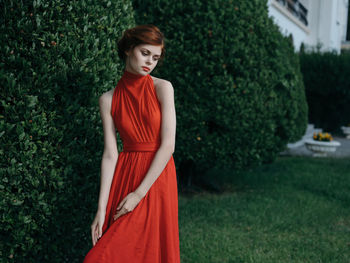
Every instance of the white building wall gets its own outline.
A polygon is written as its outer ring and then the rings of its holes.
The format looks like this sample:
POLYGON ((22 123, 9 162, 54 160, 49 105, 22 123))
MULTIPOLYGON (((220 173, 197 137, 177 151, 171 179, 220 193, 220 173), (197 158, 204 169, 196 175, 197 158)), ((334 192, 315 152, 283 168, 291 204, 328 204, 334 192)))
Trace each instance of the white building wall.
POLYGON ((310 0, 307 7, 308 9, 308 20, 309 24, 308 27, 310 32, 304 42, 305 44, 313 46, 316 46, 317 44, 319 29, 319 24, 321 23, 320 18, 320 1, 322 1, 323 0, 318 0, 316 1, 310 0))
POLYGON ((349 0, 299 0, 308 10, 307 21, 308 19, 308 26, 304 25, 298 18, 293 15, 283 6, 275 0, 268 0, 268 5, 269 15, 280 28, 281 32, 285 35, 289 35, 291 33, 293 36, 295 50, 299 52, 301 43, 305 44, 306 48, 316 47, 317 45, 321 45, 321 51, 329 51, 334 50, 340 54, 341 44, 346 38, 347 17, 349 0))
POLYGON ((338 41, 339 37, 339 26, 337 23, 337 3, 340 0, 320 0, 319 13, 318 36, 317 40, 323 44, 321 51, 326 51, 334 49, 339 52, 340 50, 340 41, 338 41))
POLYGON ((278 26, 279 26, 280 30, 285 36, 289 36, 289 34, 292 34, 294 43, 295 51, 299 51, 301 43, 304 42, 306 38, 309 33, 309 29, 299 21, 287 10, 277 2, 274 0, 269 0, 268 2, 269 10, 268 8, 269 14, 278 26))
POLYGON ((340 22, 341 32, 341 37, 340 35, 341 41, 346 41, 347 33, 348 18, 349 19, 350 19, 348 16, 348 9, 350 5, 350 1, 348 0, 342 0, 344 1, 339 1, 338 12, 338 17, 342 17, 344 19, 340 19, 339 24, 340 22))

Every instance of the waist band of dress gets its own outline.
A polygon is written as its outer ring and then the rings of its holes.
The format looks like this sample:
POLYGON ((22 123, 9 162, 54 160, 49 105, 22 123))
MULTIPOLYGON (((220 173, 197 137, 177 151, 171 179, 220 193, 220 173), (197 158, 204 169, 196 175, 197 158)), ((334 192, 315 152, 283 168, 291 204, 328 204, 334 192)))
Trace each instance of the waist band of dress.
POLYGON ((156 142, 139 142, 130 144, 124 144, 123 147, 123 152, 153 152, 157 151, 160 146, 160 143, 156 142))

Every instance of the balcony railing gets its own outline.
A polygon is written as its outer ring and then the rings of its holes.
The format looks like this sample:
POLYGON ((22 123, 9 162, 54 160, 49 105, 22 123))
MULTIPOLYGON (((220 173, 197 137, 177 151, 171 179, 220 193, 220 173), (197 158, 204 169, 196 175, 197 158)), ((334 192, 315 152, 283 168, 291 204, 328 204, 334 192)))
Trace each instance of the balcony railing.
POLYGON ((283 6, 293 15, 299 19, 303 24, 307 26, 308 24, 307 15, 308 11, 306 7, 297 0, 274 0, 276 1, 283 6))

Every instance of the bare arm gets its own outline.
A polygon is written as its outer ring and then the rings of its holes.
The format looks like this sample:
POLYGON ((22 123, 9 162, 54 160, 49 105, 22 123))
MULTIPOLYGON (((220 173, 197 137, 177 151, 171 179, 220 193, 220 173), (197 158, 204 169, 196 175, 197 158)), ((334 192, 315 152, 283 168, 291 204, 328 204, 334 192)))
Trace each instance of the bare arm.
POLYGON ((174 100, 174 90, 172 84, 169 82, 165 82, 165 84, 157 88, 157 95, 161 105, 162 118, 161 129, 161 144, 154 157, 149 169, 141 183, 135 191, 138 194, 142 197, 144 197, 152 185, 160 175, 164 169, 172 155, 175 149, 176 120, 176 116, 174 100))
POLYGON ((128 194, 119 204, 115 215, 114 216, 114 220, 127 213, 132 211, 146 194, 153 184, 163 171, 174 151, 175 147, 176 118, 174 99, 174 91, 171 83, 167 81, 168 82, 163 82, 164 85, 157 87, 157 96, 160 102, 162 115, 161 132, 161 143, 143 180, 136 190, 128 194))
POLYGON ((105 211, 107 205, 111 184, 113 178, 115 167, 118 157, 117 143, 116 136, 115 126, 112 117, 110 113, 111 108, 112 96, 113 93, 110 91, 101 95, 99 99, 100 111, 103 126, 104 138, 104 150, 101 163, 101 176, 100 191, 98 205, 98 211, 105 211))
POLYGON ((98 240, 102 235, 102 228, 105 220, 106 208, 108 200, 111 184, 113 178, 115 167, 118 157, 118 156, 115 127, 112 117, 110 113, 113 91, 108 91, 100 96, 99 100, 100 112, 101 117, 103 126, 104 136, 104 150, 101 163, 101 179, 98 206, 97 212, 91 226, 92 243, 94 247, 98 240))

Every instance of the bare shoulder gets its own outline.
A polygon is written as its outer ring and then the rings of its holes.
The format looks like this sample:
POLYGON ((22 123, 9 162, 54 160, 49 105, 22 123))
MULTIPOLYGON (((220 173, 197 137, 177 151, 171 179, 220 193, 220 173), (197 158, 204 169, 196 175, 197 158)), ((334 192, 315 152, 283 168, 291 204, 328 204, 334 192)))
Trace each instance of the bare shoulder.
POLYGON ((159 78, 157 78, 153 76, 150 77, 153 79, 154 84, 156 87, 160 87, 169 85, 172 86, 171 82, 167 80, 159 78))
POLYGON ((158 99, 161 103, 165 100, 166 97, 173 96, 173 94, 174 90, 171 82, 167 80, 151 76, 153 80, 157 95, 158 99))
POLYGON ((111 107, 112 100, 114 89, 112 89, 108 91, 103 93, 99 98, 99 103, 101 108, 108 109, 111 107))

